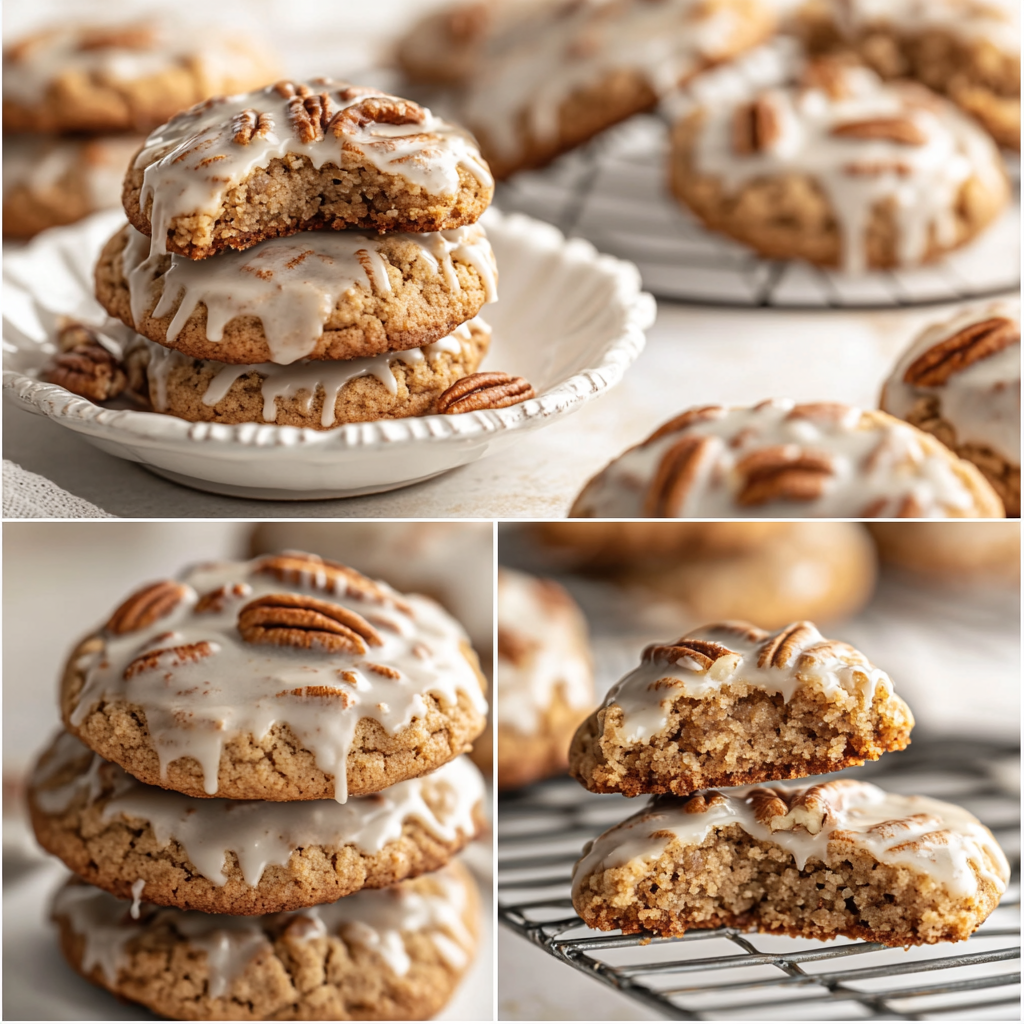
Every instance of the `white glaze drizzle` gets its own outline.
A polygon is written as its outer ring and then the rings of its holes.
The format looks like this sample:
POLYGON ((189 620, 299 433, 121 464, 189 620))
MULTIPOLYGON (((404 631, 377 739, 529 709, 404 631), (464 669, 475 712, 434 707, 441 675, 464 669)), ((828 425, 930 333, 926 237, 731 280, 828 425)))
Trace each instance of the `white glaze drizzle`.
POLYGON ((140 916, 141 898, 146 884, 146 880, 139 878, 131 885, 132 901, 130 910, 130 914, 133 920, 138 920, 140 916))
POLYGON ((755 839, 775 843, 791 854, 799 871, 813 860, 838 868, 843 860, 843 843, 850 842, 883 864, 906 867, 927 876, 957 899, 977 893, 979 876, 1004 893, 1010 866, 991 833, 968 812, 955 805, 925 797, 890 794, 871 784, 840 779, 821 784, 769 787, 785 795, 791 806, 795 795, 817 788, 825 802, 825 813, 807 815, 815 834, 803 823, 774 818, 775 830, 758 820, 751 795, 767 789, 762 786, 743 786, 704 793, 708 808, 701 814, 683 809, 693 797, 662 798, 587 844, 573 872, 573 895, 575 900, 587 876, 635 861, 652 865, 675 838, 688 847, 700 845, 712 830, 738 825, 755 839))
POLYGON ((943 518, 971 512, 975 499, 951 467, 952 454, 925 452, 920 431, 900 422, 862 423, 862 410, 847 406, 841 416, 788 416, 797 403, 777 398, 752 407, 720 408, 709 418, 628 450, 592 480, 579 500, 588 516, 641 518, 645 493, 666 451, 687 434, 713 439, 696 477, 673 516, 677 518, 812 517, 839 518, 864 515, 867 508, 880 517, 898 516, 904 501, 912 499, 922 518, 943 518), (828 456, 832 466, 819 497, 802 500, 777 499, 746 507, 736 502, 746 476, 736 466, 752 452, 775 446, 809 449, 828 456))
MULTIPOLYGON (((211 342, 223 341, 224 328, 239 315, 259 318, 274 363, 289 364, 310 355, 343 294, 356 287, 384 297, 392 292, 387 263, 379 251, 385 236, 355 231, 307 232, 297 236, 269 239, 241 252, 227 251, 198 262, 172 253, 171 258, 149 255, 149 240, 129 225, 122 257, 123 274, 128 283, 133 322, 138 325, 151 307, 154 319, 173 315, 166 334, 171 344, 201 303, 206 309, 205 337, 211 342)), ((393 235, 419 247, 418 256, 457 293, 460 289, 453 262, 472 266, 481 277, 487 304, 497 300, 497 274, 493 253, 482 226, 477 224, 445 232, 393 235)))
POLYGON ((849 694, 861 708, 868 708, 878 692, 887 698, 893 694, 893 685, 887 674, 870 663, 863 654, 846 643, 826 639, 811 623, 793 624, 773 635, 743 623, 727 623, 706 626, 689 632, 680 641, 649 645, 639 666, 616 683, 608 693, 602 707, 617 706, 623 710, 622 737, 626 743, 644 743, 667 727, 672 703, 681 698, 706 700, 726 686, 745 686, 780 694, 787 704, 800 688, 817 692, 830 702, 849 694), (803 627, 795 637, 791 652, 782 665, 760 664, 762 649, 776 637, 793 630, 795 626, 803 627), (673 654, 672 645, 690 640, 707 641, 727 649, 706 666, 699 657, 673 654))
POLYGON ((956 429, 956 444, 973 443, 987 446, 1015 465, 1019 465, 1021 450, 1020 394, 1021 360, 1019 341, 952 374, 943 385, 924 386, 905 383, 904 375, 912 363, 927 351, 970 325, 992 318, 1004 317, 1020 323, 1020 305, 1015 302, 1001 302, 982 307, 975 306, 960 312, 951 319, 926 327, 905 351, 884 386, 881 408, 904 420, 921 398, 938 398, 939 413, 956 429))
POLYGON ((212 563, 184 573, 185 597, 169 614, 141 630, 121 635, 104 634, 105 650, 79 656, 77 667, 85 679, 70 718, 72 726, 80 725, 99 701, 125 701, 143 708, 162 774, 177 757, 194 756, 203 771, 205 793, 215 796, 223 744, 234 736, 249 735, 259 740, 277 723, 286 723, 323 772, 334 775, 335 797, 342 804, 347 798, 346 761, 358 721, 372 718, 392 735, 426 713, 425 695, 434 695, 443 706, 454 706, 463 694, 480 714, 487 706, 476 675, 459 647, 466 641, 462 628, 433 601, 415 594, 403 599, 383 583, 381 600, 346 593, 343 580, 335 587, 325 572, 310 572, 295 584, 255 571, 262 560, 245 563, 212 563), (378 631, 383 644, 369 647, 365 655, 245 643, 235 624, 240 608, 259 596, 284 593, 306 594, 335 603, 366 618, 378 631), (165 654, 156 667, 126 674, 127 667, 144 653, 203 643, 210 644, 209 655, 190 661, 165 654), (244 596, 226 598, 222 610, 196 614, 193 609, 201 595, 238 584, 244 596), (331 696, 304 696, 307 687, 328 687, 331 696), (399 672, 397 680, 369 668, 373 664, 399 672))
POLYGON ((81 970, 87 974, 97 965, 111 986, 128 961, 128 944, 159 927, 169 927, 196 948, 206 952, 211 998, 228 995, 235 979, 242 975, 254 956, 272 949, 267 929, 279 930, 284 923, 289 937, 299 943, 337 934, 347 943, 378 953, 394 974, 404 977, 412 964, 404 943, 404 934, 425 934, 452 968, 459 971, 469 962, 474 941, 464 919, 467 903, 466 883, 449 867, 428 876, 441 892, 421 892, 405 883, 389 889, 359 892, 332 904, 280 914, 254 917, 209 914, 143 905, 143 920, 136 924, 126 912, 130 904, 92 886, 68 884, 54 898, 53 913, 66 918, 72 931, 85 940, 81 970))
MULTIPOLYGON (((231 97, 216 97, 175 116, 149 136, 134 165, 145 170, 140 202, 143 211, 152 198, 152 253, 165 253, 167 233, 173 218, 194 213, 217 217, 228 191, 251 173, 277 159, 307 157, 317 170, 328 164, 344 167, 345 158, 355 154, 382 173, 401 176, 422 192, 435 196, 455 196, 459 187, 458 169, 464 169, 487 187, 493 180, 470 134, 423 109, 423 120, 406 124, 348 121, 339 137, 330 129, 317 141, 301 142, 289 122, 289 100, 272 85, 263 89, 231 97), (270 130, 243 145, 234 141, 236 117, 249 109, 270 118, 270 130)), ((356 95, 343 99, 346 83, 323 79, 307 83, 315 94, 328 93, 331 117, 374 96, 398 104, 406 103, 382 93, 356 89, 356 95)))
POLYGON ((557 687, 562 697, 572 708, 585 709, 593 704, 593 669, 589 653, 586 623, 580 611, 565 594, 558 594, 556 599, 546 598, 543 588, 554 584, 502 567, 498 579, 498 620, 499 638, 503 632, 512 634, 517 648, 523 651, 515 661, 503 656, 499 639, 497 693, 499 723, 526 735, 534 733, 545 710, 550 707, 557 687))
MULTIPOLYGON (((333 848, 351 845, 367 854, 374 854, 401 837, 405 823, 416 821, 443 843, 475 835, 474 810, 484 799, 484 783, 479 771, 466 756, 458 758, 425 777, 401 782, 371 796, 351 798, 345 805, 329 800, 282 802, 197 799, 139 782, 118 766, 93 755, 88 769, 57 790, 39 789, 41 785, 90 751, 75 738, 66 733, 40 768, 33 778, 33 800, 50 815, 62 813, 84 794, 87 806, 103 800, 102 821, 125 819, 148 822, 161 848, 176 841, 199 873, 219 887, 226 883, 228 854, 234 853, 246 885, 257 887, 268 865, 286 866, 294 852, 310 846, 333 848), (100 778, 102 792, 96 792, 95 779, 100 778)), ((145 882, 138 880, 132 888, 137 899, 145 882)))

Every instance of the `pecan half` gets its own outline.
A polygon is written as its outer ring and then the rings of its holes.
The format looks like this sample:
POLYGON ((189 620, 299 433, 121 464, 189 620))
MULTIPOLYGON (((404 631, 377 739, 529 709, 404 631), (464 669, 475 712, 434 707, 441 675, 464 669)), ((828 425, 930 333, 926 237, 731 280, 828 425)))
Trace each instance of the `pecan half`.
POLYGON ((759 788, 752 791, 748 798, 756 819, 760 824, 771 829, 773 820, 788 813, 789 808, 777 792, 769 788, 759 788))
POLYGON ((726 412, 722 406, 707 406, 687 410, 661 426, 648 438, 645 444, 649 444, 668 434, 681 431, 696 423, 703 422, 719 418, 726 412))
POLYGON ((395 595, 385 590, 374 581, 348 566, 309 554, 291 552, 264 558, 255 565, 254 573, 260 575, 270 575, 282 582, 332 593, 340 593, 352 598, 379 604, 387 604, 407 613, 411 612, 410 606, 395 595))
POLYGON ((219 648, 207 641, 201 641, 196 643, 159 649, 148 652, 134 659, 124 670, 124 679, 129 680, 139 673, 158 669, 167 670, 178 667, 184 664, 197 662, 214 654, 219 648))
POLYGON ((777 110, 773 102, 767 97, 760 97, 751 103, 738 107, 733 114, 732 139, 734 152, 740 155, 748 155, 769 149, 780 135, 780 123, 777 110))
POLYGON ((761 505, 776 500, 810 501, 822 496, 826 482, 832 474, 832 462, 828 453, 791 445, 777 445, 756 450, 740 461, 736 468, 746 479, 736 499, 738 504, 745 506, 761 505))
POLYGON ((702 464, 710 455, 715 446, 715 440, 709 437, 686 435, 670 446, 663 455, 644 497, 643 506, 643 516, 647 518, 673 518, 678 516, 687 495, 695 483, 702 464))
POLYGON ((297 84, 288 80, 282 80, 274 84, 274 88, 277 93, 285 99, 289 99, 296 96, 303 98, 309 95, 312 91, 306 84, 297 84))
POLYGON ((401 672, 392 667, 375 663, 366 662, 365 666, 368 670, 383 677, 397 680, 401 678, 401 672))
POLYGON ((308 649, 318 647, 327 651, 366 654, 367 645, 380 646, 383 642, 376 630, 361 616, 339 605, 309 597, 291 594, 270 594, 251 601, 239 611, 238 628, 245 642, 308 649))
POLYGON ((56 333, 55 341, 59 351, 64 352, 72 350, 80 346, 100 343, 97 331, 92 327, 74 320, 68 319, 61 322, 56 333))
POLYGON ((721 657, 735 653, 728 648, 710 641, 682 638, 673 643, 665 645, 653 644, 644 649, 643 661, 662 661, 676 663, 684 659, 689 659, 697 663, 701 671, 706 671, 721 657))
POLYGON ((932 346, 910 364, 904 374, 903 381, 911 386, 926 387, 942 386, 952 376, 979 361, 995 354, 1012 345, 1020 343, 1020 327, 1018 323, 1006 317, 993 317, 967 326, 948 338, 932 346))
POLYGON ((888 141, 903 145, 921 146, 925 144, 927 137, 917 124, 908 118, 897 117, 887 118, 881 117, 848 122, 834 126, 831 132, 833 137, 888 141))
MULTIPOLYGON (((718 791, 710 790, 705 793, 692 796, 681 808, 682 812, 688 814, 698 814, 705 813, 716 806, 725 803, 725 799, 718 791)), ((671 833, 671 837, 675 839, 675 833, 671 833)))
POLYGON ((234 118, 231 126, 234 142, 240 145, 248 145, 253 139, 266 137, 273 130, 273 120, 270 114, 266 112, 260 113, 251 108, 243 111, 234 118))
POLYGON ((75 345, 71 350, 62 352, 53 358, 41 373, 41 380, 61 386, 73 393, 97 402, 114 398, 127 387, 127 376, 119 362, 102 346, 93 342, 75 345))
POLYGON ((532 385, 522 377, 515 377, 500 371, 471 374, 458 380, 436 399, 436 412, 451 415, 472 411, 507 407, 535 397, 536 393, 532 385))
POLYGON ((163 580, 149 585, 136 592, 123 602, 113 614, 105 626, 106 631, 115 635, 122 635, 144 629, 166 616, 178 605, 187 593, 186 586, 171 580, 163 580))
POLYGON ((414 102, 385 95, 374 95, 347 107, 335 115, 326 127, 337 137, 351 125, 362 127, 372 123, 397 125, 422 124, 426 121, 426 111, 414 102))
POLYGON ((349 692, 338 688, 321 685, 312 685, 278 692, 276 697, 290 696, 306 698, 313 698, 338 700, 344 709, 354 704, 355 700, 349 692))
POLYGON ((810 622, 798 622, 789 626, 767 639, 758 653, 758 666, 762 668, 767 667, 783 668, 788 666, 794 657, 815 635, 816 631, 810 622))
POLYGON ((322 140, 331 121, 330 100, 327 93, 315 94, 307 90, 307 94, 293 96, 288 100, 287 111, 289 122, 299 142, 308 144, 322 140))
POLYGON ((841 403, 825 402, 796 404, 786 416, 786 420, 806 419, 826 424, 842 424, 851 412, 851 407, 841 403))
POLYGON ((200 597, 193 609, 196 614, 215 613, 223 612, 230 602, 248 597, 253 590, 247 583, 237 583, 232 585, 224 585, 200 597))

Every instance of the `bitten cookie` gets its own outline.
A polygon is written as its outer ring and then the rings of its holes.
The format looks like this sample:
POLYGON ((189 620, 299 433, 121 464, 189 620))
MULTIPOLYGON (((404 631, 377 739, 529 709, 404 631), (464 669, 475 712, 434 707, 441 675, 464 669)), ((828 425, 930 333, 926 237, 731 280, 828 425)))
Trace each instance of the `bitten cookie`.
POLYGON ((421 1020, 440 1011, 475 955, 479 926, 479 898, 471 875, 457 862, 438 872, 380 891, 357 893, 335 903, 280 915, 249 917, 211 915, 141 904, 138 919, 132 919, 128 903, 90 886, 71 881, 57 892, 51 912, 59 927, 62 951, 72 967, 93 983, 168 1018, 183 1020, 421 1020))
POLYGON ((150 135, 125 177, 123 201, 129 221, 152 241, 154 255, 172 251, 199 260, 226 248, 246 249, 263 240, 318 229, 366 228, 376 231, 436 232, 473 224, 490 204, 494 181, 471 136, 411 101, 325 78, 307 83, 284 81, 248 94, 214 97, 173 118, 150 135))
POLYGON ((776 27, 772 6, 759 0, 679 0, 614 0, 608 3, 460 3, 413 26, 399 47, 399 63, 412 80, 458 84, 454 101, 461 121, 474 131, 496 177, 503 178, 521 169, 541 166, 607 128, 639 112, 651 109, 660 97, 706 67, 730 59, 765 39, 776 27))
POLYGON ((706 626, 672 642, 645 647, 640 666, 620 680, 608 693, 602 705, 577 730, 570 752, 570 774, 593 792, 690 794, 699 788, 803 777, 861 764, 908 745, 914 717, 885 672, 872 665, 862 653, 844 642, 824 638, 810 622, 795 623, 773 634, 742 622, 706 626))
POLYGON ((571 518, 712 518, 761 517, 952 518, 1004 517, 1004 509, 996 493, 974 465, 958 457, 930 435, 883 412, 859 409, 838 403, 804 403, 775 399, 750 407, 709 406, 687 410, 655 431, 647 440, 625 452, 589 481, 571 507, 571 518))
POLYGON ((944 323, 934 324, 922 331, 900 358, 881 391, 880 408, 936 436, 946 446, 977 466, 1002 500, 1007 516, 1020 517, 1021 405, 1020 307, 1018 303, 996 303, 963 311, 944 323))
POLYGON ((147 376, 152 409, 188 420, 227 423, 261 422, 325 430, 343 424, 422 415, 434 412, 438 398, 451 384, 476 370, 490 343, 490 327, 479 317, 457 327, 449 336, 424 347, 361 359, 326 361, 303 360, 283 366, 272 363, 241 365, 194 359, 147 340, 147 376))
POLYGON ((774 259, 798 259, 855 273, 871 268, 919 265, 934 260, 974 238, 1006 208, 1009 192, 1001 155, 988 133, 949 102, 914 82, 885 83, 871 70, 835 59, 773 61, 762 53, 701 76, 672 103, 670 186, 677 198, 705 224, 774 259))
POLYGON ((407 780, 371 796, 353 798, 345 804, 329 801, 287 803, 193 798, 138 782, 121 768, 98 757, 73 736, 63 732, 42 756, 29 787, 29 804, 37 840, 84 880, 122 898, 142 897, 155 904, 214 913, 251 915, 286 911, 333 901, 362 889, 379 889, 444 866, 482 828, 483 779, 466 757, 458 758, 424 778, 407 780))
POLYGON ((217 93, 235 93, 260 86, 280 73, 276 59, 235 29, 228 32, 205 25, 172 24, 170 20, 93 26, 71 25, 46 29, 22 39, 5 50, 3 62, 3 119, 5 132, 66 133, 106 133, 149 130, 180 111, 217 93))
POLYGON ((565 770, 568 763, 568 748, 573 734, 594 701, 593 672, 586 621, 570 595, 556 582, 501 568, 498 580, 498 657, 497 665, 498 785, 502 790, 514 789, 565 770))
POLYGON ((591 927, 678 936, 693 928, 731 927, 824 940, 842 935, 896 947, 967 939, 996 907, 1009 879, 1009 863, 989 831, 963 808, 931 798, 890 794, 870 784, 842 779, 806 786, 749 787, 654 799, 649 806, 588 844, 573 874, 573 905, 591 927))
POLYGON ((431 600, 415 595, 405 596, 344 566, 293 552, 244 563, 211 563, 190 570, 179 579, 152 583, 125 600, 102 629, 79 644, 68 661, 62 684, 61 704, 65 727, 103 758, 114 762, 143 782, 197 797, 286 801, 367 795, 434 770, 467 750, 484 727, 486 703, 476 658, 460 626, 431 600))
POLYGON ((112 136, 87 139, 5 135, 3 147, 3 237, 28 239, 46 228, 73 223, 99 210, 119 206, 122 179, 125 167, 138 147, 138 136, 112 136))
POLYGON ((497 272, 491 247, 481 226, 475 225, 444 233, 379 235, 359 232, 322 232, 269 240, 245 252, 227 252, 209 260, 193 261, 178 255, 150 256, 148 240, 128 225, 107 241, 95 269, 96 298, 108 313, 151 340, 196 359, 238 364, 293 363, 300 359, 347 360, 418 348, 438 342, 497 298, 497 272))

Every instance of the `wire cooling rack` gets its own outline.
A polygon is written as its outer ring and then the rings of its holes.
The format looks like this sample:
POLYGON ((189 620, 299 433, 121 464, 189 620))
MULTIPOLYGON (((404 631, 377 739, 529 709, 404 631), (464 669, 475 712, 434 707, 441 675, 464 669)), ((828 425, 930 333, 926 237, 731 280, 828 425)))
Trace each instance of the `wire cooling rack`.
POLYGON ((916 739, 908 750, 841 774, 875 782, 896 793, 930 795, 964 805, 994 832, 1012 864, 1012 878, 1002 903, 967 942, 901 949, 843 939, 826 942, 757 934, 728 928, 690 931, 680 940, 597 932, 586 927, 574 912, 569 898, 572 867, 584 843, 637 809, 639 803, 622 797, 590 794, 568 778, 552 780, 500 800, 498 822, 498 920, 557 959, 673 1020, 948 1020, 1019 1019, 1020 810, 1019 791, 1019 748, 955 739, 916 739))
MULTIPOLYGON (((639 267, 645 288, 659 298, 702 304, 791 308, 895 308, 975 299, 1020 288, 1020 202, 1015 199, 999 221, 973 243, 926 267, 851 275, 819 269, 803 263, 760 259, 744 246, 706 230, 673 200, 666 189, 667 127, 656 115, 636 116, 563 157, 542 171, 521 173, 499 186, 494 202, 505 211, 515 210, 549 221, 568 234, 588 238, 599 250, 633 261, 639 267)), ((1010 168, 1011 177, 1019 179, 1018 168, 1010 168)))

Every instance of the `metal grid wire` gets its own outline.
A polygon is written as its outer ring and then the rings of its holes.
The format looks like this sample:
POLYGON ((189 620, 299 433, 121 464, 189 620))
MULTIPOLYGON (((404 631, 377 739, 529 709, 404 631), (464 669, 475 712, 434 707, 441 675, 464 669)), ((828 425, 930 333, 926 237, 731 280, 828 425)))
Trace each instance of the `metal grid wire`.
POLYGON ((825 942, 759 934, 729 928, 690 931, 680 940, 597 932, 586 927, 574 912, 569 897, 572 866, 586 841, 636 811, 638 803, 621 797, 590 794, 568 778, 555 779, 502 799, 499 805, 498 920, 556 958, 671 1019, 840 1020, 1019 1019, 1019 922, 1020 844, 1019 748, 955 739, 915 740, 911 748, 866 766, 839 774, 873 781, 894 792, 933 796, 965 805, 991 829, 1011 860, 1013 878, 999 907, 967 942, 895 950, 876 943, 843 939, 825 942))
MULTIPOLYGON (((632 261, 639 267, 645 288, 659 298, 700 304, 789 308, 895 308, 980 298, 1020 288, 1019 202, 1014 200, 1001 219, 974 242, 930 266, 852 275, 820 269, 803 263, 761 259, 744 246, 706 230, 674 201, 666 189, 667 137, 665 124, 652 114, 632 118, 540 171, 521 173, 499 187, 494 201, 504 211, 519 211, 553 223, 567 234, 587 238, 600 250, 632 261)), ((1017 167, 1009 167, 1011 177, 1019 177, 1017 167)))

